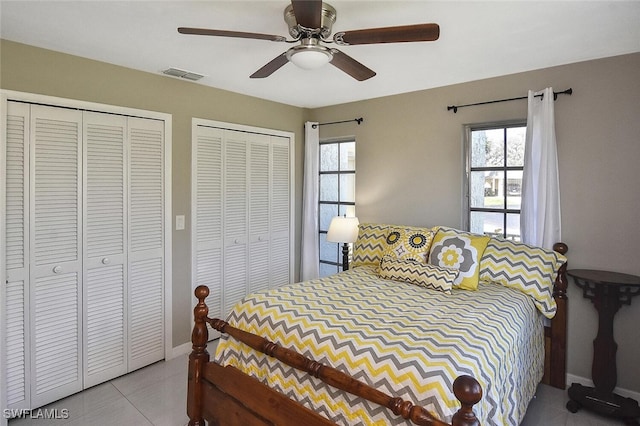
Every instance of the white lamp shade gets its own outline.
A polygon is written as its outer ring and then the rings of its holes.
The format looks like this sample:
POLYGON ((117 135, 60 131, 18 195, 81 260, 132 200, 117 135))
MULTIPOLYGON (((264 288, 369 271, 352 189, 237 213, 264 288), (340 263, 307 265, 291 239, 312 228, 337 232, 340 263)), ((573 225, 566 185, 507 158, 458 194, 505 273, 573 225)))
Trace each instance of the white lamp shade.
POLYGON ((296 51, 291 54, 290 59, 295 65, 303 69, 307 69, 307 70, 320 68, 329 62, 333 58, 328 52, 321 50, 309 49, 305 49, 296 51))
POLYGON ((358 234, 358 228, 359 222, 356 217, 346 217, 338 216, 333 218, 330 224, 327 235, 327 241, 341 243, 351 243, 356 241, 358 234))

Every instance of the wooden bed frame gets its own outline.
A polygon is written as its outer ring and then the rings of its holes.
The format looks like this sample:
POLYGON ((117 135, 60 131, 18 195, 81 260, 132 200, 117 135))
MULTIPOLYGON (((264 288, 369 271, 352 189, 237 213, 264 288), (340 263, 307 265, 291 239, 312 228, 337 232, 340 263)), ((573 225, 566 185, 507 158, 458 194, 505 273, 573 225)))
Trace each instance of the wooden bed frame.
MULTIPOLYGON (((475 378, 463 375, 456 378, 453 384, 454 394, 462 406, 453 416, 451 425, 435 418, 428 410, 397 397, 392 397, 365 384, 340 371, 307 358, 292 350, 282 347, 261 337, 231 326, 223 320, 208 318, 208 308, 204 302, 210 291, 206 286, 200 286, 194 291, 198 302, 194 309, 195 322, 192 334, 193 349, 189 357, 187 411, 190 426, 205 426, 205 419, 209 425, 222 426, 265 426, 269 425, 290 426, 336 426, 332 422, 231 366, 224 367, 212 361, 206 349, 208 338, 207 323, 220 332, 225 333, 259 351, 318 378, 329 385, 389 408, 395 414, 423 426, 475 426, 480 424, 472 408, 482 398, 482 388, 475 378)), ((545 363, 543 383, 562 389, 566 388, 566 370, 567 284, 566 263, 559 270, 554 287, 554 295, 557 305, 557 312, 550 325, 545 328, 545 363)), ((553 250, 565 255, 569 249, 564 243, 556 243, 553 250)))

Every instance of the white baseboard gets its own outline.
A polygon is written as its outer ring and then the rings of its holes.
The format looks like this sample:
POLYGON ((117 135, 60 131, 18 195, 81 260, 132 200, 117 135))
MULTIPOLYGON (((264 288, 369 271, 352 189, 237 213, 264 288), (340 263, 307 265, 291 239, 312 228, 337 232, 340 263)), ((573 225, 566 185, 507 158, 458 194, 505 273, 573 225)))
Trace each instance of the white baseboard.
MULTIPOLYGON (((173 347, 168 359, 167 360, 171 359, 190 353, 192 350, 192 342, 188 342, 183 344, 176 347, 173 347)), ((212 357, 215 352, 215 348, 217 344, 217 340, 220 338, 220 333, 214 332, 213 337, 209 340, 208 344, 215 342, 213 345, 209 346, 209 352, 212 357)))
POLYGON ((192 345, 191 342, 188 342, 183 344, 176 347, 173 347, 169 359, 171 359, 190 353, 192 349, 192 345))
MULTIPOLYGON (((573 383, 578 383, 584 386, 593 387, 594 385, 593 381, 590 379, 575 375, 567 374, 567 388, 573 383)), ((622 388, 616 387, 613 392, 624 397, 635 399, 636 401, 640 401, 640 392, 630 390, 622 388)))

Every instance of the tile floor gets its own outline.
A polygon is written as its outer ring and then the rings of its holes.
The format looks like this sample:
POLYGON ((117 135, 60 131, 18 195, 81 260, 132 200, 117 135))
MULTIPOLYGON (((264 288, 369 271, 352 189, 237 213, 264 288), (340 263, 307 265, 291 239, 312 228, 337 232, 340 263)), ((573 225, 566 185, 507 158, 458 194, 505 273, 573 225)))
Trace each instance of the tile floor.
POLYGON ((9 421, 9 426, 81 425, 86 426, 181 426, 187 424, 186 406, 188 355, 183 355, 168 361, 162 361, 55 402, 43 408, 60 410, 67 409, 69 414, 68 419, 50 420, 23 418, 9 421))
POLYGON ((525 418, 520 426, 611 426, 619 426, 624 425, 624 422, 611 418, 604 417, 585 410, 581 410, 574 414, 569 412, 565 406, 568 400, 567 391, 565 391, 542 384, 538 386, 536 395, 529 405, 525 418))
MULTIPOLYGON (((187 424, 186 408, 187 368, 188 356, 184 355, 171 360, 159 362, 152 365, 53 403, 45 408, 69 410, 69 418, 65 420, 15 419, 9 422, 9 426, 81 425, 86 426, 182 426, 187 424)), ((569 413, 565 408, 567 392, 540 384, 535 398, 530 404, 527 414, 520 426, 596 426, 623 425, 623 423, 596 415, 583 410, 575 414, 569 413)))

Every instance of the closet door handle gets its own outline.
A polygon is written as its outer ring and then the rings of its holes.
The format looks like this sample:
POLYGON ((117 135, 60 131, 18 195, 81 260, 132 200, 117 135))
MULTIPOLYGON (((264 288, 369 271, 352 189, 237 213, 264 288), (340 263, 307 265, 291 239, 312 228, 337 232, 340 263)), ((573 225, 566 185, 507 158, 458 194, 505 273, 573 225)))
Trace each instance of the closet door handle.
POLYGON ((101 263, 105 265, 106 265, 110 263, 110 259, 107 257, 106 257, 101 260, 101 263))
POLYGON ((58 274, 62 272, 62 267, 59 265, 58 265, 54 267, 52 271, 56 274, 58 274))
POLYGON ((239 244, 239 239, 235 239, 234 242, 234 244, 239 244))

